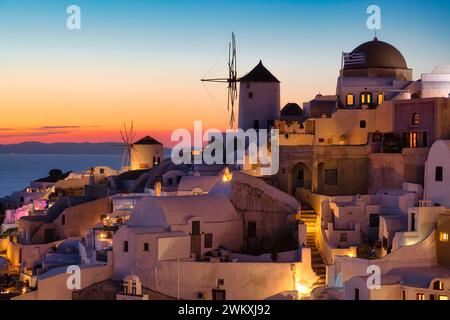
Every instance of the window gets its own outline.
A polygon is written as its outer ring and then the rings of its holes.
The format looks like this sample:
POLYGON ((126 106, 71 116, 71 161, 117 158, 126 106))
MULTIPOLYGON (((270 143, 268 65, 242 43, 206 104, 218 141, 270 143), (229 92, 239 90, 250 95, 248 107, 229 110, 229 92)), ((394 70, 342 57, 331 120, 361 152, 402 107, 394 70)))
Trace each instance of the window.
POLYGON ((402 290, 402 300, 406 300, 406 291, 404 290, 402 290))
POLYGON ((248 93, 248 98, 251 99, 253 98, 253 93, 251 92, 248 93))
POLYGON ((430 294, 429 296, 429 300, 435 300, 436 298, 434 294, 430 294))
POLYGON ((415 126, 419 125, 420 123, 420 117, 418 113, 413 113, 412 117, 411 118, 411 124, 415 126))
POLYGON ((355 288, 354 291, 354 300, 360 300, 360 290, 359 288, 355 288))
POLYGON ((149 250, 149 243, 144 243, 144 247, 143 250, 144 251, 148 252, 149 250))
POLYGON ((62 215, 61 218, 61 223, 64 227, 66 221, 65 217, 66 219, 65 215, 62 215))
POLYGON ((128 241, 124 241, 123 246, 123 250, 124 252, 128 252, 128 241))
POLYGON ((360 128, 366 128, 366 124, 367 125, 365 120, 361 120, 360 123, 360 128))
POLYGON ((325 141, 325 139, 323 138, 319 138, 319 143, 324 143, 325 141))
POLYGON ((440 182, 444 181, 443 180, 443 167, 441 166, 437 166, 435 169, 435 181, 440 182))
POLYGON ((256 222, 254 221, 249 221, 248 224, 248 237, 255 238, 256 236, 256 222))
POLYGON ((200 221, 193 221, 192 224, 192 235, 200 235, 200 221))
POLYGON ((443 282, 439 280, 438 280, 434 282, 433 285, 433 290, 443 290, 443 282))
POLYGON ((438 300, 449 300, 448 296, 443 295, 439 295, 438 298, 438 300))
POLYGON ((421 293, 417 293, 416 296, 416 300, 425 300, 425 294, 421 293))
POLYGON ((347 94, 346 99, 346 105, 350 107, 351 107, 355 105, 354 98, 355 98, 354 94, 347 94))
POLYGON ((441 242, 449 242, 449 234, 444 232, 440 232, 440 237, 439 237, 441 242))
POLYGON ((213 235, 212 233, 208 233, 204 235, 204 247, 207 248, 212 248, 213 246, 213 235))
POLYGON ((168 185, 172 185, 173 183, 173 178, 169 178, 167 179, 168 185))
POLYGON ((104 174, 105 173, 105 169, 103 168, 102 168, 99 170, 100 174, 104 174))
POLYGON ((339 241, 342 242, 347 242, 348 238, 348 234, 346 233, 342 233, 341 232, 339 241))
POLYGON ((383 103, 385 98, 383 93, 379 93, 377 96, 377 104, 380 105, 383 103))
POLYGON ((223 286, 224 284, 224 279, 217 279, 216 282, 217 286, 223 286))
POLYGON ((363 105, 367 105, 372 103, 372 93, 370 92, 362 92, 360 96, 360 104, 363 105))
POLYGON ((337 169, 329 169, 325 170, 325 184, 328 185, 336 185, 338 184, 337 177, 337 169))
POLYGON ((156 164, 156 158, 157 157, 153 156, 153 164, 156 164))

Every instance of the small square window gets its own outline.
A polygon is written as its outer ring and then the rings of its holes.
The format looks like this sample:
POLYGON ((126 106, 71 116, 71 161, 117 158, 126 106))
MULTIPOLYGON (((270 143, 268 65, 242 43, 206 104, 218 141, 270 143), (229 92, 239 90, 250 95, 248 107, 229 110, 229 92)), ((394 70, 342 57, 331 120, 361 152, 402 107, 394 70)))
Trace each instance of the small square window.
POLYGON ((440 236, 439 238, 441 242, 449 242, 449 234, 445 232, 440 232, 440 236))
POLYGON ((325 141, 325 139, 323 138, 319 138, 319 143, 324 143, 325 141))
POLYGON ((100 169, 100 174, 104 174, 105 173, 105 169, 103 168, 100 169))
POLYGON ((217 286, 223 286, 224 284, 224 279, 218 279, 216 280, 217 286))
POLYGON ((339 241, 342 242, 347 242, 348 238, 348 234, 346 233, 342 233, 341 232, 339 241))
POLYGON ((248 93, 248 98, 251 99, 253 98, 253 93, 251 92, 248 93))
POLYGON ((144 243, 144 249, 143 250, 147 252, 149 251, 149 243, 144 243))
POLYGON ((361 120, 360 123, 360 128, 366 128, 367 125, 365 120, 361 120))

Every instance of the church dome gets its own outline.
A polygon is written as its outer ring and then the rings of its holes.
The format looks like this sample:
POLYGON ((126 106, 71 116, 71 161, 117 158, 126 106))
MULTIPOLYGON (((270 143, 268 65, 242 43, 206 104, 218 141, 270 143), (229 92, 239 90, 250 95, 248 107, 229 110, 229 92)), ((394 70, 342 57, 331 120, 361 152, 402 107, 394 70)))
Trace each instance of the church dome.
POLYGON ((350 55, 357 56, 360 58, 351 63, 345 63, 344 70, 359 69, 408 69, 407 64, 403 55, 397 48, 385 42, 378 40, 375 36, 374 40, 362 44, 352 51, 350 55), (361 57, 363 57, 361 61, 361 57))

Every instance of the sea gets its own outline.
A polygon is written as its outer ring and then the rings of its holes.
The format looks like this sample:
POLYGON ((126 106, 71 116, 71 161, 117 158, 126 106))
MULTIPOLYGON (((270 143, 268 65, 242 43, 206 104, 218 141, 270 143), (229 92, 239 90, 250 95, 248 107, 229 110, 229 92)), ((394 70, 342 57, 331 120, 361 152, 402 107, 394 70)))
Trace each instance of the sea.
POLYGON ((120 168, 122 159, 120 154, 91 154, 87 155, 77 154, 72 155, 68 154, 44 154, 0 154, 0 198, 9 195, 14 191, 21 190, 28 186, 31 181, 48 176, 50 169, 60 169, 64 172, 71 171, 84 171, 94 166, 101 165, 108 166, 116 169, 120 168))

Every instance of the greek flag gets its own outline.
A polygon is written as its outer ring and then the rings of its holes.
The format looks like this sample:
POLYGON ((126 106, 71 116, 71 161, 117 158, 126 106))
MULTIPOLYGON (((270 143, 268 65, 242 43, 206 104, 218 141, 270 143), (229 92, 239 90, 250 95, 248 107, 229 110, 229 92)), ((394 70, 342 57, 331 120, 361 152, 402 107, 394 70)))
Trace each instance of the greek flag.
POLYGON ((366 62, 366 58, 365 53, 344 53, 344 66, 350 66, 363 64, 366 62))

